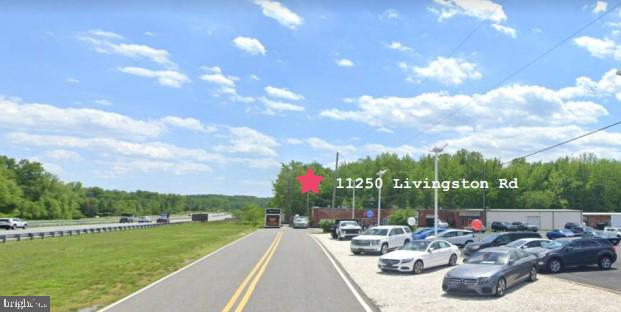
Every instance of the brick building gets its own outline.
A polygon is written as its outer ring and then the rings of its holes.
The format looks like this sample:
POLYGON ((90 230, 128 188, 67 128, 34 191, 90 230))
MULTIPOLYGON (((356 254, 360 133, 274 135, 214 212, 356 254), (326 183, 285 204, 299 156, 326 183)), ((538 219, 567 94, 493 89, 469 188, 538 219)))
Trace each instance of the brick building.
MULTIPOLYGON (((471 223, 475 219, 483 220, 483 209, 439 209, 438 214, 439 220, 446 222, 453 228, 463 228, 471 223)), ((419 209, 417 215, 418 227, 433 227, 434 221, 434 209, 419 209)))
MULTIPOLYGON (((352 219, 352 208, 330 208, 312 207, 311 226, 318 226, 321 219, 352 219)), ((375 225, 377 222, 377 209, 370 209, 373 213, 373 217, 368 219, 367 214, 368 209, 356 209, 354 219, 357 219, 363 225, 375 225)), ((381 209, 382 224, 387 224, 388 217, 397 209, 381 209)))

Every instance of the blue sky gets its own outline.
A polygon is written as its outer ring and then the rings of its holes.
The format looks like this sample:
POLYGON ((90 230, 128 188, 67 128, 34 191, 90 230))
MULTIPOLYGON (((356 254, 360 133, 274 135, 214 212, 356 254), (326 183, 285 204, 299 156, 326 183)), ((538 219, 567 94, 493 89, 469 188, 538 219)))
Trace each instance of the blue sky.
MULTIPOLYGON (((516 1, 458 0, 414 1, 305 1, 265 1, 208 2, 198 1, 174 5, 169 1, 141 1, 128 5, 118 1, 88 7, 70 0, 54 6, 44 1, 0 2, 0 34, 4 42, 0 51, 0 154, 39 161, 63 180, 116 189, 185 193, 213 193, 269 196, 280 162, 295 160, 331 164, 337 150, 346 162, 387 151, 419 157, 436 144, 448 143, 447 152, 465 148, 507 160, 614 122, 621 116, 621 78, 615 75, 621 55, 621 11, 605 1, 516 1), (499 86, 504 78, 603 13, 607 15, 543 58, 499 86)), ((531 159, 545 160, 591 152, 606 158, 621 159, 621 130, 614 128, 531 159)))

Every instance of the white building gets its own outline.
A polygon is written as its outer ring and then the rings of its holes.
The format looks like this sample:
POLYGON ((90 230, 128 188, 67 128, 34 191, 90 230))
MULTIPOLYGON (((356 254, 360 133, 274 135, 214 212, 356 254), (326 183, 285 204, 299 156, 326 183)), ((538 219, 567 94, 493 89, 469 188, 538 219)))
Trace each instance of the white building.
POLYGON ((522 222, 536 225, 541 230, 559 229, 564 227, 567 222, 572 222, 576 224, 581 224, 582 220, 582 210, 552 209, 491 209, 487 211, 487 228, 491 227, 492 222, 522 222))

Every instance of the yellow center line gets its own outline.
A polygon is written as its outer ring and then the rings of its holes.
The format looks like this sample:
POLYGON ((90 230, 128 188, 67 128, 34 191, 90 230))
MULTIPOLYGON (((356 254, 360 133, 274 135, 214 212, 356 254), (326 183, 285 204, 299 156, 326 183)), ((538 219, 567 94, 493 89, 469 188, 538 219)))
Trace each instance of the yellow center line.
POLYGON ((258 282, 261 278, 266 269, 282 238, 282 235, 280 235, 276 244, 265 261, 249 286, 247 290, 236 309, 235 312, 242 312, 254 291, 258 282))
POLYGON ((244 289, 261 266, 275 248, 279 240, 283 233, 281 230, 276 236, 269 247, 259 261, 245 278, 241 284, 236 290, 222 310, 222 312, 230 312, 230 311, 244 289))

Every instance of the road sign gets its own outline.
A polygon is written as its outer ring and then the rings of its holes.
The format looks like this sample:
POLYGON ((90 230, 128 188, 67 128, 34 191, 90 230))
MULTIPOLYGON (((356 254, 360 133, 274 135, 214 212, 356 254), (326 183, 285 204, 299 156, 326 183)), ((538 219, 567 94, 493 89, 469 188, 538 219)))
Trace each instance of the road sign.
POLYGON ((367 218, 372 218, 374 215, 373 211, 371 210, 367 210, 367 214, 366 212, 367 218))
POLYGON ((416 224, 416 218, 414 217, 409 217, 407 220, 408 225, 413 226, 417 225, 416 224))

